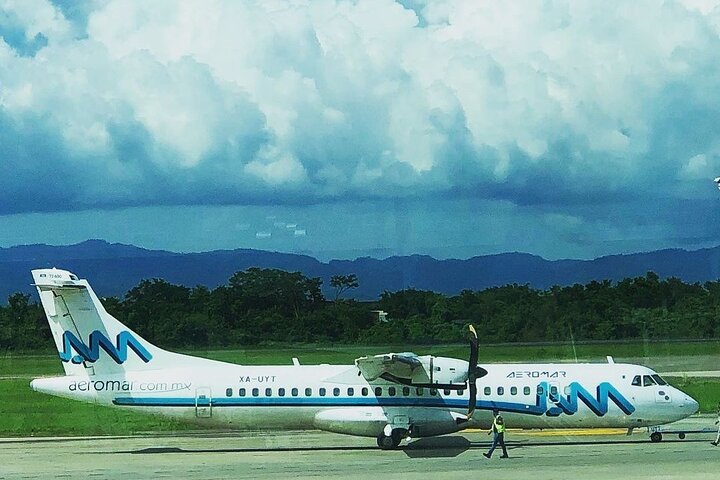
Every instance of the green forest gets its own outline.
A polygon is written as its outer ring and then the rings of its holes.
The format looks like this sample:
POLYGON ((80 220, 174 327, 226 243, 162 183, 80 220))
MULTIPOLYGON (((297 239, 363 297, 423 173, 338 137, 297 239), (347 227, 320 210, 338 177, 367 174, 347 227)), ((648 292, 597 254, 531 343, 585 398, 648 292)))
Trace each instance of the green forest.
MULTIPOLYGON (((482 343, 716 338, 720 332, 720 281, 688 284, 676 278, 661 279, 654 273, 617 282, 607 280, 541 290, 516 284, 476 291, 465 290, 454 296, 412 289, 383 293, 376 302, 361 302, 348 299, 358 284, 356 275, 332 276, 333 299, 322 294, 322 280, 276 269, 251 268, 235 273, 225 285, 212 289, 201 286, 190 288, 159 279, 143 280, 122 298, 109 297, 101 299, 109 312, 149 341, 165 347, 225 347, 279 345, 294 343, 311 344, 417 345, 464 342, 467 338, 467 324, 475 324, 482 343), (379 321, 378 310, 387 311, 387 322, 379 321)), ((0 307, 0 351, 28 351, 49 350, 52 345, 51 335, 41 306, 29 295, 17 293, 10 296, 6 305, 0 307)))

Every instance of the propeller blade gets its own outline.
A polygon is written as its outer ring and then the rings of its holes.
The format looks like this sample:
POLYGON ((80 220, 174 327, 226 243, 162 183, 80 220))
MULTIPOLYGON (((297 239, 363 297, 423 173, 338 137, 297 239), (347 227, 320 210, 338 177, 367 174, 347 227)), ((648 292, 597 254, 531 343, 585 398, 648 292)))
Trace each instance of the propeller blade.
POLYGON ((477 364, 478 356, 478 339, 477 334, 473 325, 469 325, 469 329, 471 333, 470 342, 470 349, 469 368, 468 372, 469 376, 472 375, 472 378, 475 379, 475 372, 477 364))
POLYGON ((468 364, 468 373, 469 401, 467 418, 469 419, 475 411, 476 404, 477 390, 476 382, 478 374, 477 362, 478 358, 478 340, 477 333, 473 325, 469 325, 469 329, 471 334, 470 339, 470 352, 468 364))
POLYGON ((473 381, 469 386, 469 401, 467 417, 469 419, 471 418, 475 410, 476 399, 477 393, 477 386, 473 381))

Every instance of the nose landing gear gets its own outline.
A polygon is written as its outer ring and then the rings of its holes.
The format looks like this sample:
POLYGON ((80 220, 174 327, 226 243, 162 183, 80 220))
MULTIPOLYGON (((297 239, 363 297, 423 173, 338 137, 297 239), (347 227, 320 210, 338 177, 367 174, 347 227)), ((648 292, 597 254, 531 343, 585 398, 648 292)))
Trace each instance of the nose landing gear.
POLYGON ((677 435, 680 440, 684 440, 688 434, 703 433, 701 434, 714 433, 716 430, 709 428, 702 428, 704 429, 682 430, 668 430, 662 431, 656 430, 651 432, 650 437, 651 442, 659 442, 663 440, 663 434, 673 435, 677 435))

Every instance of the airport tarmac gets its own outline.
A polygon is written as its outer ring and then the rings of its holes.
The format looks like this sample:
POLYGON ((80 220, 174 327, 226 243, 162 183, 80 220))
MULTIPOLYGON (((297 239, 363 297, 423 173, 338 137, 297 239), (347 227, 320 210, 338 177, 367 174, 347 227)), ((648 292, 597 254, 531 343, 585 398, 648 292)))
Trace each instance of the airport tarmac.
MULTIPOLYGON (((593 430, 558 431, 508 431, 509 459, 500 459, 498 453, 488 460, 481 455, 489 447, 489 437, 483 432, 476 431, 428 439, 418 439, 395 451, 379 451, 373 438, 359 438, 320 432, 237 433, 133 436, 127 437, 0 439, 0 479, 93 478, 184 478, 222 479, 227 478, 294 478, 301 479, 334 478, 361 479, 397 478, 418 479, 488 478, 497 479, 615 479, 620 478, 647 479, 717 479, 720 474, 720 448, 709 445, 715 434, 708 433, 688 434, 684 441, 667 434, 661 443, 651 443, 645 430, 626 436, 621 430, 593 430)), ((696 417, 665 428, 669 430, 712 428, 714 417, 696 417)))

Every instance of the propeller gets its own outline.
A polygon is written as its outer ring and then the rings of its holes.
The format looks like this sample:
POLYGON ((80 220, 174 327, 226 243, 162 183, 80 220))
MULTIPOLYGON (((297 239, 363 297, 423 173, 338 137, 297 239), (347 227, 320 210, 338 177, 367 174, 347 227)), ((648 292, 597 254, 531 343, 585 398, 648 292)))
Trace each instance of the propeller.
POLYGON ((473 325, 469 325, 470 334, 470 353, 468 365, 468 373, 469 401, 467 417, 468 421, 471 418, 475 410, 476 404, 477 391, 476 380, 484 376, 488 373, 485 369, 477 366, 478 354, 479 349, 477 333, 473 325))

